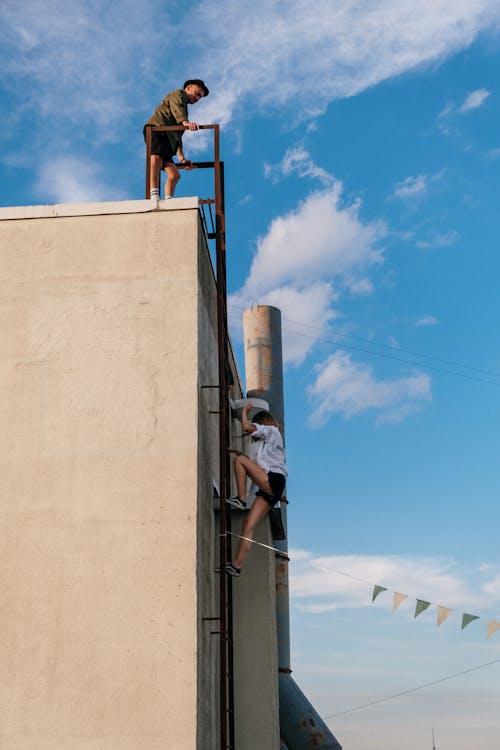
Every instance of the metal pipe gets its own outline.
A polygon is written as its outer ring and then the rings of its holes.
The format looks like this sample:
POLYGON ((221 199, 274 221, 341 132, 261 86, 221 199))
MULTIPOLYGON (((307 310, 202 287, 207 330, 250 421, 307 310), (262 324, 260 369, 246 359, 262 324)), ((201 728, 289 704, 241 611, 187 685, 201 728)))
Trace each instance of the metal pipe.
POLYGON ((289 674, 279 674, 280 731, 281 737, 289 750, 309 750, 313 748, 321 748, 325 750, 342 750, 341 746, 314 708, 289 674))
MULTIPOLYGON (((287 520, 287 500, 281 503, 282 519, 285 530, 285 539, 274 544, 281 551, 276 554, 276 609, 278 652, 280 731, 282 746, 292 750, 309 750, 314 747, 334 750, 341 750, 339 743, 291 677, 290 656, 290 637, 287 520)), ((281 433, 285 439, 281 321, 281 311, 275 307, 255 305, 243 312, 246 384, 248 398, 262 398, 269 402, 271 412, 279 423, 281 433)))
MULTIPOLYGON (((281 312, 277 307, 255 305, 243 312, 243 327, 245 347, 245 369, 247 393, 248 398, 262 398, 269 403, 271 412, 279 424, 283 438, 285 442, 282 350, 281 325, 281 312)), ((281 502, 282 523, 285 531, 285 540, 275 541, 275 546, 284 554, 276 556, 276 605, 278 644, 278 666, 280 671, 290 672, 289 599, 288 591, 287 520, 286 502, 281 502)))
POLYGON ((272 405, 271 410, 280 425, 280 429, 284 438, 284 412, 282 346, 281 335, 281 312, 277 307, 255 305, 243 312, 243 326, 245 346, 245 368, 247 391, 247 398, 257 397, 265 399, 272 405))

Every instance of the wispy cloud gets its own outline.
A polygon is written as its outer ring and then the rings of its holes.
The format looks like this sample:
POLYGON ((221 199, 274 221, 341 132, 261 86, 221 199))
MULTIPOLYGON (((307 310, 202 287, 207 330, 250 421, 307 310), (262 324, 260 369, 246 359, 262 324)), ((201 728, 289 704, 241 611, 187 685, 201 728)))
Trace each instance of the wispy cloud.
POLYGON ((396 184, 393 193, 391 197, 404 200, 411 199, 424 196, 432 186, 442 181, 447 171, 446 167, 433 174, 419 174, 415 176, 409 176, 396 184))
POLYGON ((246 195, 238 201, 238 205, 246 205, 252 202, 253 200, 253 196, 249 194, 246 195))
POLYGON ((174 87, 182 71, 195 66, 211 84, 212 94, 205 103, 207 114, 224 124, 230 121, 236 108, 243 109, 245 101, 281 112, 284 118, 313 121, 334 98, 350 96, 388 78, 445 57, 470 44, 480 32, 500 23, 500 7, 488 0, 467 0, 453 4, 445 0, 424 3, 419 10, 419 24, 415 23, 414 8, 393 0, 382 0, 375 4, 341 2, 333 5, 329 0, 318 0, 313 11, 303 0, 288 3, 286 15, 280 3, 257 0, 243 10, 229 0, 192 2, 188 14, 168 7, 157 0, 140 7, 131 0, 121 0, 109 8, 93 0, 29 0, 23 4, 5 0, 0 9, 1 60, 4 79, 14 92, 19 82, 24 82, 22 99, 27 109, 45 116, 77 112, 100 126, 127 115, 140 101, 145 107, 153 85, 174 87), (164 83, 158 52, 167 35, 177 34, 182 41, 169 59, 170 80, 164 83), (318 92, 304 101, 303 91, 318 92))
POLYGON ((405 199, 414 197, 425 193, 427 189, 428 180, 426 175, 420 175, 420 174, 414 177, 411 176, 396 184, 393 194, 393 197, 405 199))
POLYGON ((450 230, 443 233, 436 233, 432 234, 426 239, 416 241, 416 246, 421 249, 426 249, 444 247, 450 247, 456 244, 460 238, 460 234, 455 230, 450 230))
POLYGON ((274 165, 264 164, 264 174, 276 183, 282 176, 287 177, 295 174, 303 178, 308 177, 319 180, 325 186, 331 186, 335 184, 335 179, 329 172, 315 164, 309 153, 304 147, 298 145, 288 149, 280 163, 274 165))
POLYGON ((491 94, 491 92, 484 88, 480 88, 468 93, 462 104, 457 106, 452 102, 448 102, 438 116, 437 121, 439 130, 445 135, 449 135, 452 131, 452 124, 455 119, 455 123, 458 117, 482 106, 491 94))
POLYGON ((310 422, 312 427, 322 427, 332 415, 340 414, 347 418, 369 411, 376 411, 378 422, 396 422, 421 409, 431 398, 431 380, 427 374, 417 373, 397 379, 385 380, 377 380, 374 376, 372 370, 368 365, 353 362, 350 354, 340 350, 329 356, 321 365, 316 366, 317 375, 315 382, 308 389, 308 394, 312 407, 310 422))
MULTIPOLYGON (((94 0, 29 0, 23 3, 7 0, 0 5, 0 60, 2 83, 13 103, 5 117, 2 138, 14 144, 17 124, 30 122, 30 157, 44 145, 64 143, 67 151, 91 159, 93 150, 104 143, 120 143, 132 153, 140 142, 140 127, 165 92, 181 84, 185 75, 201 76, 208 81, 212 95, 196 106, 199 120, 227 125, 247 110, 272 112, 280 124, 303 122, 311 126, 332 100, 353 95, 373 85, 414 68, 444 58, 471 44, 479 33, 500 23, 500 6, 487 0, 467 0, 453 4, 446 0, 423 3, 417 25, 413 8, 395 0, 381 0, 378 4, 318 1, 313 9, 303 0, 290 1, 285 15, 281 3, 258 0, 243 10, 229 0, 192 2, 188 10, 167 6, 158 0, 142 5, 126 0, 107 6, 94 0), (166 38, 181 40, 165 65, 161 63, 166 38)), ((192 151, 206 148, 206 137, 192 140, 192 151)), ((327 181, 327 176, 316 173, 313 177, 327 181)))
POLYGON ((480 107, 485 103, 486 99, 490 96, 491 92, 486 89, 482 88, 481 89, 477 89, 469 93, 466 97, 462 105, 460 106, 458 112, 465 113, 480 107))
MULTIPOLYGON (((78 142, 82 132, 87 134, 89 125, 95 126, 103 140, 119 140, 121 133, 112 131, 128 116, 140 97, 136 84, 138 73, 147 80, 156 63, 151 42, 160 41, 160 32, 155 28, 151 5, 140 7, 131 0, 120 0, 119 6, 106 6, 92 0, 29 0, 21 6, 11 0, 5 0, 0 9, 1 62, 4 82, 14 93, 17 87, 22 89, 23 107, 19 114, 24 120, 36 114, 38 128, 40 118, 49 120, 60 129, 66 131, 66 141, 78 142)), ((167 34, 168 24, 161 31, 167 34)))
POLYGON ((73 157, 60 156, 48 159, 42 162, 38 179, 34 187, 34 194, 43 195, 55 203, 69 203, 88 202, 125 199, 127 196, 104 178, 98 166, 90 161, 73 157))
POLYGON ((416 320, 414 325, 417 327, 433 326, 437 325, 438 322, 436 317, 431 315, 423 317, 417 320, 416 320))
POLYGON ((301 610, 316 613, 347 608, 357 608, 366 606, 371 603, 372 586, 377 585, 387 587, 388 593, 377 598, 377 606, 392 606, 392 593, 397 591, 408 596, 409 600, 400 609, 415 608, 415 598, 423 598, 435 604, 457 609, 484 608, 493 615, 500 605, 500 572, 497 565, 470 569, 449 558, 433 558, 398 555, 389 556, 377 555, 316 556, 305 550, 291 550, 290 585, 292 600, 301 610))
POLYGON ((301 0, 288 4, 285 15, 280 3, 257 0, 242 14, 239 6, 226 0, 216 4, 203 0, 195 15, 204 32, 205 56, 203 67, 209 77, 221 82, 220 97, 223 107, 242 106, 245 96, 268 110, 278 111, 293 121, 313 121, 334 98, 350 96, 379 82, 417 67, 443 58, 470 44, 479 33, 500 21, 500 7, 488 0, 468 0, 453 4, 445 0, 425 3, 419 7, 419 23, 415 23, 414 7, 394 0, 382 0, 377 3, 332 3, 328 0, 318 0, 312 13, 309 5, 301 0), (304 97, 304 91, 317 92, 317 96, 304 97))

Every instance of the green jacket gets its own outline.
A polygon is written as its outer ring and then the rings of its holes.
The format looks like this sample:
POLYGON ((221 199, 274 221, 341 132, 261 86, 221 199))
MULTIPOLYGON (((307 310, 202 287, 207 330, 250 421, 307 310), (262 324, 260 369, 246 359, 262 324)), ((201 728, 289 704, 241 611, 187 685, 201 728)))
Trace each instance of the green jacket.
MULTIPOLYGON (((162 101, 156 108, 153 114, 148 120, 146 124, 155 125, 174 125, 179 124, 188 119, 188 97, 186 93, 183 89, 177 89, 167 94, 162 101)), ((166 133, 170 141, 174 155, 177 150, 182 144, 182 137, 183 131, 166 133)))

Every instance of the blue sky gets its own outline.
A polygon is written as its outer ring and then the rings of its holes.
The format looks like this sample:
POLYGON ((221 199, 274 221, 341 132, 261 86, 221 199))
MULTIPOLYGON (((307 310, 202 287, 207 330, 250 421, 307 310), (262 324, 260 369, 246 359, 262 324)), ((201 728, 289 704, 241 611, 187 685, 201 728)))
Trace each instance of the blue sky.
MULTIPOLYGON (((500 140, 499 121, 500 5, 486 0, 423 0, 417 7, 401 0, 290 2, 149 3, 30 0, 22 4, 5 0, 0 9, 1 108, 0 206, 143 198, 144 182, 142 126, 164 94, 192 76, 204 78, 212 94, 191 110, 192 120, 221 123, 225 165, 231 326, 243 371, 239 321, 242 309, 255 300, 280 307, 283 312, 292 584, 292 664, 295 678, 325 717, 500 658, 500 632, 486 640, 487 621, 500 618, 500 556, 498 550, 498 428, 500 384, 498 321, 500 140), (435 605, 414 619, 416 597, 454 609, 448 620, 437 628, 435 605), (409 595, 395 614, 391 611, 393 591, 409 595), (464 611, 481 616, 462 631, 459 622, 464 611), (389 589, 370 605, 372 583, 389 589)), ((418 692, 328 720, 346 750, 415 750, 430 746, 433 726, 438 748, 497 750, 499 730, 498 663, 418 692)), ((185 137, 187 157, 208 158, 207 142, 201 133, 185 137)), ((184 174, 177 195, 203 194, 203 177, 184 174)))

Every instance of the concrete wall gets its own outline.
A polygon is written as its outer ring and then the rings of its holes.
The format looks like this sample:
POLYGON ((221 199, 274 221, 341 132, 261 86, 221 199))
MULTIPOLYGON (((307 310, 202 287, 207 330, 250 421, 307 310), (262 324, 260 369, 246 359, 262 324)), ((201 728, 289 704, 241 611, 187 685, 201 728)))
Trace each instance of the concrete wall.
MULTIPOLYGON (((245 563, 241 576, 234 584, 235 676, 236 750, 280 750, 279 726, 279 710, 275 588, 275 561, 274 552, 254 544, 245 563)), ((268 519, 258 527, 254 537, 255 541, 271 546, 273 542, 268 519)), ((240 533, 244 513, 240 511, 234 511, 232 521, 233 532, 240 533)), ((232 549, 236 548, 236 538, 232 549)))
MULTIPOLYGON (((161 750, 168 748, 207 750, 218 748, 218 640, 209 632, 219 628, 203 618, 218 615, 216 563, 217 526, 213 508, 212 479, 218 476, 217 415, 216 392, 201 387, 217 383, 215 287, 194 199, 175 199, 157 210, 153 201, 0 211, 0 400, 0 588, 2 599, 0 654, 1 693, 0 744, 3 750, 161 750)), ((249 694, 275 695, 275 679, 265 663, 267 679, 248 680, 249 694)), ((268 579, 259 577, 251 609, 273 619, 267 605, 255 603, 255 596, 269 599, 268 579)), ((252 709, 238 718, 239 735, 254 736, 259 717, 252 709)), ((236 648, 240 665, 256 648, 239 626, 236 648)), ((276 743, 266 730, 257 744, 240 745, 273 749, 276 743)), ((271 646, 258 644, 265 660, 271 646)))

